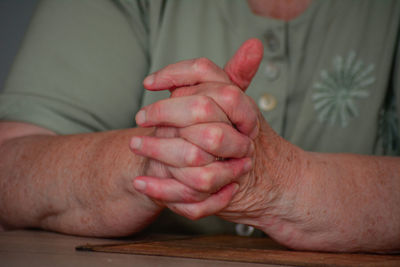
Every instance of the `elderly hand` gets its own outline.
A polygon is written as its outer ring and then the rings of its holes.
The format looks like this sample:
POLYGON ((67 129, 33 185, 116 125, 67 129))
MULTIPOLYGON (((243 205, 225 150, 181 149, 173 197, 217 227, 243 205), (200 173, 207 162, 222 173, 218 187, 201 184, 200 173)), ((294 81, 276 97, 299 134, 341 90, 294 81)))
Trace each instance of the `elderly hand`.
POLYGON ((301 150, 290 144, 274 133, 262 116, 253 100, 244 93, 256 71, 262 58, 262 44, 254 38, 244 43, 223 70, 207 59, 198 59, 185 61, 170 65, 146 78, 144 85, 149 90, 172 90, 171 98, 157 102, 142 109, 136 116, 137 124, 143 127, 156 127, 155 137, 134 137, 131 142, 131 148, 135 153, 151 158, 146 176, 136 177, 135 182, 136 189, 170 208, 177 213, 192 219, 215 214, 232 221, 252 225, 263 230, 278 239, 285 238, 287 229, 274 229, 282 227, 281 220, 290 219, 294 216, 285 216, 291 213, 296 195, 296 180, 301 174, 301 150), (220 156, 226 160, 216 161, 220 156))

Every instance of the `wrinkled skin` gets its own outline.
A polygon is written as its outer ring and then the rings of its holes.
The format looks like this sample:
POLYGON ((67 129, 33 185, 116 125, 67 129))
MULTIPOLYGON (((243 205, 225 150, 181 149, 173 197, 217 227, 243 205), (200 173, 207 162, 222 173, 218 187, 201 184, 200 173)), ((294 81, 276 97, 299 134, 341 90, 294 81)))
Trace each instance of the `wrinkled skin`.
MULTIPOLYGON (((301 150, 285 141, 273 131, 263 117, 252 99, 246 95, 245 91, 257 70, 263 54, 262 44, 256 38, 246 41, 222 70, 209 60, 203 58, 185 61, 170 65, 148 77, 143 83, 148 90, 171 90, 171 97, 143 108, 136 116, 137 124, 143 127, 156 127, 154 137, 134 137, 131 142, 131 148, 135 153, 151 158, 146 176, 141 176, 135 179, 135 188, 177 213, 191 219, 195 219, 214 214, 231 221, 253 225, 267 232, 269 228, 280 227, 279 221, 295 219, 292 208, 296 198, 296 181, 301 175, 301 150), (223 157, 225 161, 216 161, 215 157, 223 157)), ((286 238, 285 230, 270 233, 279 239, 281 234, 286 238)))
POLYGON ((282 244, 295 249, 334 251, 398 251, 400 247, 398 236, 400 229, 398 206, 400 181, 400 165, 399 158, 368 156, 352 154, 334 154, 306 152, 288 142, 276 134, 264 119, 254 102, 244 92, 255 74, 262 57, 262 45, 257 39, 250 39, 244 43, 223 70, 205 58, 184 61, 170 65, 147 77, 143 83, 147 90, 171 90, 171 97, 145 107, 135 117, 140 127, 156 127, 152 136, 139 136, 131 139, 131 148, 134 153, 148 158, 145 174, 134 179, 134 185, 137 190, 152 199, 162 207, 166 206, 177 213, 191 219, 195 219, 214 214, 231 221, 255 226, 282 244), (223 157, 225 161, 216 161, 216 157, 223 157))

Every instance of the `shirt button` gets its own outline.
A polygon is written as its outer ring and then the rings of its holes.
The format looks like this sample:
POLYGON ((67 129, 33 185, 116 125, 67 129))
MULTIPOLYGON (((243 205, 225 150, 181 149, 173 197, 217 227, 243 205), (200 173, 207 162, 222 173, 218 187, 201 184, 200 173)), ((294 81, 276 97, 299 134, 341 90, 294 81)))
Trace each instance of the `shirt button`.
POLYGON ((254 231, 254 227, 243 224, 236 224, 235 228, 237 235, 242 236, 251 236, 254 231))
POLYGON ((280 44, 279 45, 279 40, 275 34, 271 31, 268 31, 264 36, 267 46, 268 50, 271 52, 277 52, 278 49, 280 44))
POLYGON ((259 108, 263 111, 269 111, 273 110, 276 106, 277 105, 277 101, 275 97, 267 93, 266 93, 259 99, 258 104, 259 108))
POLYGON ((278 78, 280 73, 280 69, 276 64, 272 63, 268 63, 265 68, 265 74, 268 80, 272 81, 278 78))

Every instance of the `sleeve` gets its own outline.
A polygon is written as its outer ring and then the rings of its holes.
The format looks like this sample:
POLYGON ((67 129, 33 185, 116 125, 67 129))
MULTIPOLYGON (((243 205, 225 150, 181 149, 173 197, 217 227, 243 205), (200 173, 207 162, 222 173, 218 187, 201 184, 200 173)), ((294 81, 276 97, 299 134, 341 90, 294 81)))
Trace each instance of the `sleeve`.
POLYGON ((379 132, 379 139, 378 144, 382 148, 377 148, 383 152, 379 154, 395 156, 400 156, 400 40, 400 21, 399 23, 399 32, 397 38, 396 47, 395 51, 394 56, 393 66, 391 71, 388 91, 383 108, 380 115, 379 132))
POLYGON ((47 128, 61 134, 68 134, 126 128, 134 126, 134 115, 140 107, 143 92, 142 81, 147 74, 149 66, 149 59, 147 45, 146 5, 139 1, 114 1, 100 0, 96 1, 84 0, 76 1, 48 0, 39 3, 5 85, 3 92, 0 96, 0 120, 27 122, 47 128))
POLYGON ((394 96, 392 101, 393 105, 394 112, 394 118, 392 122, 393 124, 393 137, 392 144, 389 149, 390 149, 390 154, 397 156, 400 156, 400 31, 398 34, 395 64, 392 75, 393 79, 393 90, 394 96))

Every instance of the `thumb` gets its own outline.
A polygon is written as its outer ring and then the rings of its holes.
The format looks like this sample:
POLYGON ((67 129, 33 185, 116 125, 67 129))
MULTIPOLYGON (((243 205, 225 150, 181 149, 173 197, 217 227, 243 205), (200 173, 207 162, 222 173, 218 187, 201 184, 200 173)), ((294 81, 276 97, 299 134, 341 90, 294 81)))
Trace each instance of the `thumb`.
POLYGON ((253 38, 243 43, 233 56, 227 63, 224 68, 225 71, 231 80, 244 91, 246 90, 257 71, 263 56, 263 45, 260 40, 253 38))

